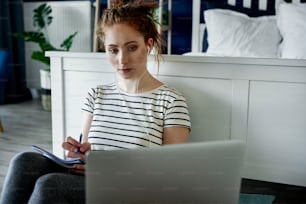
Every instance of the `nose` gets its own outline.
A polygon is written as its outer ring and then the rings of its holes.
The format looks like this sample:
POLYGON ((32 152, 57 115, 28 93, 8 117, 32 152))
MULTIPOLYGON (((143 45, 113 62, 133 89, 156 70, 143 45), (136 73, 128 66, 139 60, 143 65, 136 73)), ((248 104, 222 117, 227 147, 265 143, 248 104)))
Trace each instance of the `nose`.
POLYGON ((128 61, 128 57, 127 53, 123 52, 125 51, 120 51, 118 55, 118 60, 119 64, 126 64, 128 61))

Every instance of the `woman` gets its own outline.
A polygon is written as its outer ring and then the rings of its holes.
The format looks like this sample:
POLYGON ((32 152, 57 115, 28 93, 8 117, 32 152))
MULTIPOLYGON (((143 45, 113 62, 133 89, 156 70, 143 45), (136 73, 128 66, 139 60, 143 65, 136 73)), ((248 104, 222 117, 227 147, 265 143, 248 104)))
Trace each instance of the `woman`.
MULTIPOLYGON (((159 57, 161 53, 161 38, 156 28, 156 23, 153 17, 153 10, 156 4, 146 1, 146 3, 136 2, 125 3, 117 0, 110 8, 105 10, 101 19, 98 34, 104 42, 104 46, 110 62, 115 72, 115 83, 99 86, 90 90, 85 100, 83 108, 84 115, 82 131, 83 137, 82 143, 69 136, 62 145, 67 152, 68 157, 80 157, 85 160, 85 152, 92 150, 101 150, 130 149, 141 147, 147 147, 159 145, 183 143, 187 141, 190 129, 190 120, 185 99, 178 91, 165 85, 150 74, 147 69, 147 56, 154 48, 156 59, 159 63, 159 57)), ((39 154, 27 152, 19 154, 12 160, 2 193, 1 204, 18 203, 85 203, 85 181, 84 176, 86 165, 77 164, 69 171, 53 163, 39 154)))

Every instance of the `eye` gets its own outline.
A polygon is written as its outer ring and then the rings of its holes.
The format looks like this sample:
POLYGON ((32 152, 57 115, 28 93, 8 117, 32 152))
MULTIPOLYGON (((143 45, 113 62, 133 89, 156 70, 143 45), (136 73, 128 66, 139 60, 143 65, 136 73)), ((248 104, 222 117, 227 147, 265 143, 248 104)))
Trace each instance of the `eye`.
POLYGON ((117 54, 118 53, 118 49, 114 48, 110 48, 109 47, 108 52, 112 54, 117 54))
POLYGON ((132 46, 128 46, 128 48, 127 48, 129 52, 133 52, 133 51, 137 50, 138 46, 136 45, 130 45, 132 46))

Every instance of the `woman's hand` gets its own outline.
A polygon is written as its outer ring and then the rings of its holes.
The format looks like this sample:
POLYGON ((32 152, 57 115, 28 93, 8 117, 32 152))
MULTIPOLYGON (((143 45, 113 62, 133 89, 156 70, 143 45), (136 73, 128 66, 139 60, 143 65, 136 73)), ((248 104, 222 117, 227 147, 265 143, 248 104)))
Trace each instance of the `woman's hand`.
MULTIPOLYGON (((85 153, 88 151, 90 151, 91 147, 90 143, 86 142, 82 143, 82 144, 78 141, 73 138, 69 136, 68 136, 65 142, 62 143, 62 147, 67 151, 65 155, 69 158, 80 158, 85 161, 86 157, 85 153)), ((68 170, 70 171, 68 172, 79 174, 83 174, 84 176, 86 167, 84 164, 75 164, 73 168, 68 170)))

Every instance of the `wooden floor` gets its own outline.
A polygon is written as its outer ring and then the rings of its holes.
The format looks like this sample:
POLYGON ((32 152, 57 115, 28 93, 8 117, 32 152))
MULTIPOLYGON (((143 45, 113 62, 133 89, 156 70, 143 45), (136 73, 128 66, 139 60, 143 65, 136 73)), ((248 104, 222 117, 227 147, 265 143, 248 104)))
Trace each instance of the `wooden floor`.
POLYGON ((0 135, 0 194, 2 189, 3 183, 8 167, 9 161, 16 153, 24 151, 32 151, 30 144, 36 144, 51 151, 51 113, 42 110, 39 99, 35 99, 33 100, 15 104, 0 105, 0 118, 4 131, 0 135))

